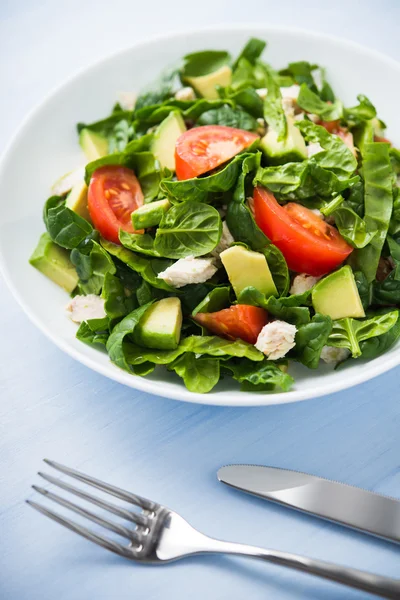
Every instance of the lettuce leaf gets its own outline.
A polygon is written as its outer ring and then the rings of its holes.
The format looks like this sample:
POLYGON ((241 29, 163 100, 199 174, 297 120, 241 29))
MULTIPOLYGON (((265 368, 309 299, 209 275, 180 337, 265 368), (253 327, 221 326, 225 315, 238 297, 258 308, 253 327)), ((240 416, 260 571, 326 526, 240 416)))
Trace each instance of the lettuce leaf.
POLYGON ((314 92, 308 87, 306 83, 303 83, 300 87, 299 95, 296 103, 304 110, 317 115, 324 121, 334 121, 342 118, 343 112, 343 105, 340 100, 336 100, 333 102, 325 102, 320 98, 318 94, 314 92))
POLYGON ((230 373, 233 378, 242 384, 242 391, 250 390, 255 391, 271 391, 279 388, 283 391, 289 391, 295 381, 289 374, 280 369, 278 365, 272 361, 266 360, 257 363, 244 359, 239 362, 234 360, 225 361, 221 364, 222 370, 230 373))
POLYGON ((329 337, 328 345, 337 347, 346 348, 351 351, 353 359, 362 355, 360 343, 371 338, 385 334, 398 322, 399 311, 395 310, 387 313, 377 315, 367 319, 361 320, 350 318, 341 319, 333 322, 332 332, 329 337))
POLYGON ((238 304, 247 304, 260 307, 265 309, 276 318, 290 323, 299 326, 310 322, 310 311, 308 307, 301 305, 307 302, 311 292, 299 295, 294 295, 287 297, 276 298, 272 296, 268 298, 254 287, 250 286, 242 291, 238 298, 238 304))
POLYGON ((366 143, 363 155, 363 169, 365 193, 365 212, 364 219, 367 227, 367 231, 374 234, 370 244, 357 251, 352 259, 355 263, 357 268, 364 273, 368 281, 372 282, 375 278, 384 242, 388 231, 393 205, 393 194, 392 190, 393 176, 389 152, 389 144, 377 142, 366 143))
POLYGON ((233 65, 233 70, 237 67, 241 59, 246 59, 250 63, 254 65, 256 61, 262 54, 266 46, 266 42, 257 38, 250 38, 240 53, 233 65))
POLYGON ((208 50, 187 54, 183 59, 183 64, 181 70, 181 75, 182 79, 189 77, 198 77, 206 75, 218 70, 222 67, 230 63, 230 55, 227 51, 208 50))
POLYGON ((179 181, 171 181, 168 179, 163 179, 160 185, 161 191, 165 193, 172 202, 185 202, 189 201, 204 202, 209 202, 212 198, 212 194, 228 191, 234 186, 237 180, 243 160, 248 156, 248 152, 236 156, 223 168, 212 175, 179 181))
POLYGON ((328 342, 328 337, 330 344, 330 335, 332 328, 332 322, 331 317, 317 313, 312 318, 310 322, 302 325, 299 327, 295 338, 296 346, 290 353, 291 356, 309 368, 316 369, 318 366, 322 349, 328 342))
POLYGON ((192 392, 197 393, 207 393, 218 383, 220 376, 220 360, 213 358, 204 358, 206 357, 197 358, 195 354, 191 352, 186 352, 168 366, 168 370, 173 371, 182 378, 187 389, 192 392))
POLYGON ((287 135, 287 119, 282 104, 282 97, 279 85, 277 83, 273 72, 267 65, 263 65, 266 83, 265 86, 268 92, 264 102, 264 118, 268 124, 278 135, 277 140, 281 141, 285 139, 287 135))
POLYGON ((210 253, 217 245, 220 239, 222 231, 222 222, 218 211, 212 206, 202 203, 188 201, 171 207, 163 216, 156 232, 154 247, 159 256, 177 259, 192 256, 198 257, 210 253))
POLYGON ((330 134, 324 127, 317 125, 310 121, 303 120, 295 124, 300 130, 307 141, 320 144, 325 152, 320 152, 314 155, 313 160, 321 167, 334 173, 340 179, 346 179, 354 173, 357 168, 357 160, 349 148, 344 143, 340 137, 330 134))

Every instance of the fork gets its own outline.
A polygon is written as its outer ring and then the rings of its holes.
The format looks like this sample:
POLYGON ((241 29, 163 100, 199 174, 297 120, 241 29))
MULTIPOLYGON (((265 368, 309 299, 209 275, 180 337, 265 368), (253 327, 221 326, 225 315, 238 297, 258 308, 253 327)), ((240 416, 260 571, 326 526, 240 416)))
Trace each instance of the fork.
POLYGON ((127 540, 126 544, 120 543, 108 537, 93 531, 31 500, 25 501, 32 507, 65 527, 108 550, 129 559, 146 564, 163 564, 192 555, 208 553, 236 555, 261 559, 267 562, 287 567, 371 593, 384 598, 400 600, 400 581, 354 569, 298 555, 241 544, 222 541, 206 536, 195 529, 177 513, 157 503, 94 478, 45 458, 45 463, 64 474, 137 507, 142 510, 135 511, 104 500, 50 475, 41 472, 37 473, 48 482, 90 503, 127 521, 130 525, 122 525, 116 522, 102 517, 44 488, 34 485, 33 489, 47 498, 127 540))

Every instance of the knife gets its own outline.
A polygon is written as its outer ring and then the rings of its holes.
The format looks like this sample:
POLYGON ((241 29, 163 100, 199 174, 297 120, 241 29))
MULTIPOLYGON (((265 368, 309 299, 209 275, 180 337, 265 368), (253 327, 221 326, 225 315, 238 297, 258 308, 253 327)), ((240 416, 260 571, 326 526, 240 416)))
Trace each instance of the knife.
POLYGON ((235 488, 251 494, 313 515, 394 542, 400 543, 400 501, 392 498, 341 483, 332 481, 315 476, 295 471, 266 466, 244 465, 228 465, 220 468, 217 474, 219 481, 235 488))

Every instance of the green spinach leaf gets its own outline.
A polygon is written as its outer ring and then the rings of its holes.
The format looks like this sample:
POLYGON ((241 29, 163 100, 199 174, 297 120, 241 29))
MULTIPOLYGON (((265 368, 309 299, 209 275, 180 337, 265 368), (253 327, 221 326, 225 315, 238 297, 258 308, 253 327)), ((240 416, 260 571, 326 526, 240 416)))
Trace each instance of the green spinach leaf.
POLYGON ((125 339, 128 335, 132 335, 137 325, 151 305, 151 303, 148 303, 134 310, 115 326, 107 341, 106 348, 111 361, 121 368, 130 371, 130 367, 126 359, 125 352, 125 339))
POLYGON ((233 192, 232 200, 229 203, 227 208, 226 221, 229 229, 235 240, 246 244, 255 250, 265 247, 269 242, 269 240, 256 224, 252 214, 246 204, 246 199, 248 194, 252 193, 251 182, 252 175, 260 165, 261 153, 249 155, 242 161, 242 169, 233 192))
POLYGON ((295 338, 296 346, 290 354, 294 358, 309 368, 316 369, 318 366, 322 349, 328 342, 332 345, 330 342, 330 335, 332 328, 332 321, 329 316, 323 315, 318 313, 313 316, 311 321, 299 327, 295 338))
POLYGON ((105 300, 104 305, 105 311, 110 321, 124 317, 137 307, 134 293, 127 295, 123 285, 119 279, 110 273, 107 273, 104 278, 104 281, 102 289, 102 297, 105 300))
POLYGON ((266 46, 266 42, 257 38, 250 38, 236 60, 233 65, 233 70, 237 67, 241 59, 245 59, 254 65, 256 61, 262 54, 266 46))
POLYGON ((197 355, 206 355, 221 358, 233 357, 242 358, 247 358, 252 361, 262 361, 265 356, 252 345, 240 340, 233 341, 224 339, 217 336, 200 336, 192 335, 182 340, 176 350, 154 350, 140 347, 132 343, 127 344, 125 351, 127 362, 133 365, 139 364, 148 361, 158 364, 168 364, 186 352, 192 352, 197 355))
POLYGON ((102 319, 95 319, 82 322, 79 327, 76 334, 76 338, 81 341, 89 345, 98 346, 106 346, 109 335, 108 318, 102 319))
POLYGON ((373 238, 376 232, 367 231, 367 226, 365 221, 355 213, 352 209, 345 206, 340 206, 332 213, 335 219, 335 223, 341 235, 349 244, 355 248, 363 248, 369 244, 373 238))
POLYGON ((357 160, 349 148, 344 143, 340 137, 330 134, 324 127, 317 125, 310 121, 303 120, 295 124, 301 131, 303 135, 308 142, 319 143, 325 151, 314 155, 312 160, 316 162, 321 167, 334 173, 340 179, 347 179, 354 173, 357 168, 357 160))
POLYGON ((309 293, 296 296, 295 295, 287 297, 276 298, 272 296, 268 298, 254 287, 250 286, 242 291, 238 299, 238 304, 247 304, 263 308, 275 317, 279 319, 290 323, 299 326, 310 322, 310 311, 308 307, 300 305, 308 301, 309 293))
POLYGON ((119 239, 122 245, 126 248, 132 251, 151 256, 156 257, 160 257, 160 255, 154 247, 154 239, 149 233, 139 234, 131 234, 121 229, 119 232, 119 239))
POLYGON ((83 243, 78 247, 73 249, 70 255, 70 259, 75 267, 80 279, 78 285, 78 292, 85 294, 99 294, 103 286, 104 279, 107 273, 113 274, 116 272, 116 268, 111 257, 105 249, 94 240, 88 240, 88 243, 83 243))
MULTIPOLYGON (((236 380, 242 384, 248 383, 252 386, 255 386, 254 391, 271 391, 278 388, 285 392, 290 390, 295 380, 287 373, 281 370, 277 364, 269 360, 265 360, 256 363, 244 359, 239 362, 233 359, 222 363, 222 367, 223 371, 228 371, 232 376, 236 380)), ((243 392, 245 386, 242 385, 243 392)))
POLYGON ((231 302, 230 303, 231 290, 230 286, 218 286, 208 292, 201 302, 196 306, 192 312, 192 316, 194 316, 198 313, 211 312, 216 312, 221 310, 230 306, 231 302))
POLYGON ((152 286, 159 289, 171 292, 175 292, 175 289, 170 286, 163 280, 158 278, 158 274, 163 271, 171 265, 173 261, 157 258, 148 258, 137 254, 123 247, 101 239, 101 244, 105 250, 125 264, 131 269, 137 273, 152 286))
POLYGON ((360 271, 354 272, 354 277, 362 304, 365 311, 368 309, 372 301, 372 286, 367 280, 366 276, 360 271))
POLYGON ((376 143, 372 142, 365 145, 363 156, 363 169, 365 192, 365 213, 364 217, 367 227, 367 231, 375 234, 370 244, 364 248, 357 250, 354 259, 358 268, 366 275, 368 281, 372 282, 375 278, 382 249, 388 231, 393 205, 392 180, 392 171, 389 152, 389 145, 384 143, 376 143))
POLYGON ((342 118, 343 111, 343 105, 340 100, 336 100, 333 102, 325 102, 320 98, 318 94, 314 92, 308 87, 306 83, 303 83, 300 87, 299 95, 296 103, 304 110, 317 115, 324 121, 334 121, 342 118))
POLYGON ((400 337, 400 319, 398 318, 395 324, 385 333, 360 342, 360 349, 362 354, 362 358, 369 359, 375 358, 381 355, 391 348, 397 341, 400 337))
POLYGON ((197 121, 197 125, 205 126, 206 125, 220 125, 250 131, 257 131, 259 126, 256 119, 248 113, 239 108, 232 108, 228 106, 222 106, 221 108, 213 109, 202 113, 197 121))
POLYGON ((185 202, 190 201, 203 202, 207 202, 212 199, 212 194, 216 193, 225 192, 231 189, 236 183, 242 163, 248 154, 244 153, 238 155, 229 162, 225 167, 213 174, 208 176, 179 181, 172 181, 165 179, 162 180, 160 185, 161 191, 165 193, 173 202, 185 202))
POLYGON ((61 203, 53 196, 46 202, 44 218, 47 230, 53 241, 64 248, 71 249, 78 247, 89 236, 93 234, 93 228, 90 223, 73 211, 65 206, 65 203, 61 203))
POLYGON ((192 392, 199 393, 207 393, 218 383, 220 376, 220 360, 213 358, 198 358, 191 352, 186 352, 172 363, 168 366, 168 370, 174 371, 178 376, 182 378, 187 389, 192 392))
POLYGON ((351 126, 357 125, 364 121, 372 119, 376 117, 376 109, 370 101, 365 95, 360 94, 357 97, 359 104, 353 107, 344 110, 344 119, 351 124, 351 126))
POLYGON ((328 345, 338 347, 346 348, 351 351, 353 358, 361 356, 362 352, 360 346, 361 342, 387 333, 396 324, 399 315, 399 311, 392 311, 384 314, 380 314, 365 320, 358 320, 351 318, 345 318, 333 322, 332 332, 329 337, 328 345))
POLYGON ((287 135, 287 119, 282 104, 282 97, 279 85, 276 81, 273 72, 269 69, 267 65, 264 65, 264 72, 266 80, 267 95, 264 101, 264 117, 269 126, 276 132, 278 141, 285 140, 287 135))
POLYGON ((208 50, 188 54, 184 57, 181 72, 181 77, 184 79, 188 77, 200 77, 214 72, 218 70, 222 67, 230 63, 230 56, 228 52, 224 51, 208 50))
POLYGON ((212 206, 196 202, 186 202, 170 208, 163 216, 156 233, 154 247, 160 256, 177 259, 189 256, 202 256, 212 251, 217 245, 220 239, 222 231, 222 222, 218 211, 212 206))

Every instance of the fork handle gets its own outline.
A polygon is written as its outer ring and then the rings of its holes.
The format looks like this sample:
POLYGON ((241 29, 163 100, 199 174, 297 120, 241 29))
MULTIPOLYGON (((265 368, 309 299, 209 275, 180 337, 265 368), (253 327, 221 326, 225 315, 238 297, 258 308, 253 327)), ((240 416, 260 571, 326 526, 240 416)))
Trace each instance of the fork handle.
POLYGON ((380 597, 395 600, 400 600, 400 580, 384 577, 356 569, 298 555, 272 550, 268 550, 248 545, 225 542, 215 540, 216 544, 214 552, 225 553, 256 558, 310 574, 354 588, 365 591, 380 597))

